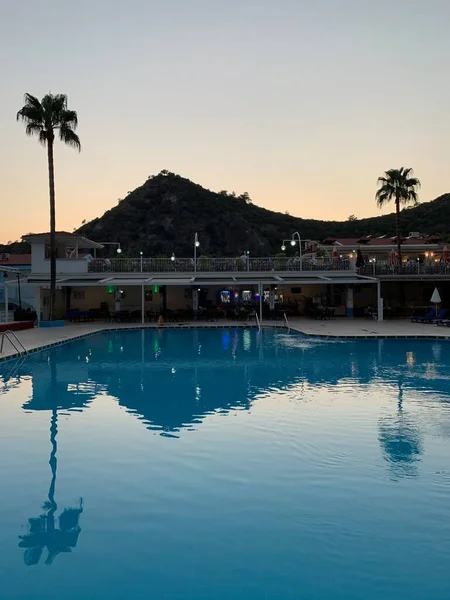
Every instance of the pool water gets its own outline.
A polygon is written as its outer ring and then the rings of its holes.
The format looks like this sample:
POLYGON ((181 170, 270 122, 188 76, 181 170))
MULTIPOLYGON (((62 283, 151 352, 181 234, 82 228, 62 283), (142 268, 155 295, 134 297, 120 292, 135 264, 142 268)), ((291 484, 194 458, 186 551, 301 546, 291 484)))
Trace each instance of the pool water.
POLYGON ((415 340, 319 340, 295 334, 229 328, 221 329, 104 332, 0 365, 0 597, 9 600, 149 599, 154 600, 335 600, 448 600, 450 587, 450 342, 415 340))

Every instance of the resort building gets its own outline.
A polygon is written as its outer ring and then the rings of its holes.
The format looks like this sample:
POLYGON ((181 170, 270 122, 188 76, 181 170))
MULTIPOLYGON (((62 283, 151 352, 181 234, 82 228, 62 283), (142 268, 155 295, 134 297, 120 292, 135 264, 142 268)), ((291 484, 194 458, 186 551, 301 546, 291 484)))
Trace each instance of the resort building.
MULTIPOLYGON (((425 238, 413 233, 402 242, 403 264, 397 265, 395 239, 377 238, 337 239, 330 237, 320 242, 292 242, 284 255, 265 257, 210 258, 196 255, 186 258, 155 258, 143 256, 124 258, 118 252, 115 258, 100 257, 105 247, 112 246, 122 251, 118 242, 95 242, 77 234, 57 232, 57 318, 72 318, 127 319, 142 323, 163 314, 177 313, 185 319, 203 310, 232 310, 242 306, 251 307, 266 319, 278 311, 299 315, 313 315, 318 307, 325 307, 331 316, 363 316, 367 308, 371 306, 375 318, 381 319, 391 316, 408 316, 412 310, 429 306, 433 288, 439 285, 443 302, 450 299, 450 265, 447 258, 447 249, 436 236, 425 238)), ((46 319, 48 310, 50 269, 49 250, 50 237, 48 233, 24 235, 31 248, 31 267, 25 279, 34 291, 34 306, 40 319, 46 319)))
POLYGON ((31 272, 31 254, 18 254, 0 253, 0 322, 8 322, 14 319, 14 310, 21 305, 25 308, 33 308, 35 303, 35 287, 27 283, 27 279, 31 272))

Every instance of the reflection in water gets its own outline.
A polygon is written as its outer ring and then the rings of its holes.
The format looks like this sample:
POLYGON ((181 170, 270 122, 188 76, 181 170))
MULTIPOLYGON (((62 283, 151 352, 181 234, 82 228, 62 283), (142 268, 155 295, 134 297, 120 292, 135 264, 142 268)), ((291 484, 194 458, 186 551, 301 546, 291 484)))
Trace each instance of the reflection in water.
POLYGON ((58 518, 58 528, 56 524, 56 514, 58 507, 55 499, 57 468, 57 453, 58 413, 54 405, 56 401, 55 394, 57 390, 56 367, 55 361, 50 358, 50 384, 48 397, 50 406, 53 404, 50 428, 50 436, 51 450, 49 462, 52 476, 48 494, 48 499, 42 507, 44 512, 37 517, 28 519, 29 533, 20 536, 19 548, 25 548, 24 557, 25 565, 30 566, 37 565, 41 559, 43 551, 48 550, 45 564, 51 565, 58 554, 70 552, 72 548, 76 547, 81 529, 79 525, 79 517, 83 511, 83 504, 81 499, 77 508, 65 508, 58 518))
POLYGON ((379 425, 379 441, 393 478, 398 479, 402 477, 413 477, 418 475, 418 464, 420 461, 423 450, 420 430, 414 424, 412 420, 401 411, 399 411, 396 417, 381 419, 379 425))
POLYGON ((184 428, 191 429, 209 414, 234 410, 249 410, 254 399, 269 391, 291 387, 335 390, 348 381, 357 386, 381 385, 387 388, 398 387, 398 412, 395 417, 383 418, 379 425, 379 442, 391 470, 395 464, 397 472, 403 464, 409 474, 415 473, 422 449, 421 436, 410 411, 407 416, 403 413, 404 393, 430 391, 439 392, 440 401, 448 401, 447 365, 443 363, 429 380, 423 377, 429 367, 431 357, 447 357, 438 344, 412 340, 373 340, 338 342, 314 340, 300 336, 243 330, 169 330, 109 332, 30 356, 18 369, 15 381, 26 375, 32 376, 33 396, 23 405, 26 410, 53 410, 53 402, 58 410, 86 410, 99 394, 107 394, 115 397, 120 405, 143 421, 148 429, 158 431, 164 435, 177 435, 184 428))
MULTIPOLYGON (((421 436, 419 428, 414 423, 412 417, 405 414, 403 407, 404 396, 403 379, 403 375, 400 374, 398 380, 398 392, 397 415, 394 417, 386 417, 380 420, 379 427, 379 439, 383 454, 389 466, 391 474, 394 479, 399 479, 402 477, 413 477, 418 475, 418 464, 420 461, 423 450, 421 436)), ((413 353, 407 353, 407 364, 408 362, 408 356, 413 353)))
POLYGON ((338 588, 346 598, 421 600, 425 588, 432 599, 446 598, 449 547, 448 441, 441 432, 450 430, 450 353, 421 341, 322 341, 280 332, 231 330, 178 330, 109 332, 33 354, 12 372, 10 363, 0 366, 0 460, 0 480, 8 498, 0 507, 0 578, 8 596, 23 600, 36 596, 56 600, 61 597, 84 598, 88 587, 91 598, 144 598, 150 581, 154 598, 279 598, 334 597, 338 588), (79 543, 83 509, 84 486, 89 486, 89 516, 95 524, 79 543), (41 489, 42 476, 33 459, 43 444, 44 483, 37 500, 30 500, 30 488, 41 489), (52 570, 40 569, 23 577, 22 551, 26 565, 53 564, 52 570), (20 530, 13 502, 17 501, 23 523, 30 514, 28 533, 20 530), (48 498, 40 512, 39 500, 48 490, 48 498), (54 558, 60 553, 72 551, 74 556, 54 558), (61 473, 62 464, 70 466, 70 473, 61 473), (45 464, 50 451, 50 475, 45 464), (428 449, 426 474, 422 466, 428 449), (49 422, 51 447, 47 453, 49 422), (75 563, 78 577, 72 576, 75 563))

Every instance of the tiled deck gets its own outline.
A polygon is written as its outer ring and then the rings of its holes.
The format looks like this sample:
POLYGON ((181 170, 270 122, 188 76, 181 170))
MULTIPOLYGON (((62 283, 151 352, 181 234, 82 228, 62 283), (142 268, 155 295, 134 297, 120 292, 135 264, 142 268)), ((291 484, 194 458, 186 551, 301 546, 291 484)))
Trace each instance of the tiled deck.
POLYGON ((352 319, 318 320, 302 319, 290 319, 289 323, 292 329, 311 336, 339 337, 384 337, 441 338, 450 339, 450 327, 427 324, 412 323, 408 320, 397 320, 375 321, 364 319, 352 319))
MULTIPOLYGON (((380 322, 360 319, 319 321, 299 318, 288 321, 292 330, 308 335, 326 337, 345 337, 350 338, 385 337, 437 338, 450 339, 450 328, 431 324, 417 324, 406 321, 386 321, 380 322)), ((80 337, 107 330, 151 328, 157 328, 157 323, 144 324, 79 323, 57 328, 36 328, 15 333, 28 352, 39 350, 46 346, 60 344, 80 337)), ((199 327, 203 328, 222 327, 255 327, 255 323, 227 321, 207 322, 195 322, 166 324, 164 328, 186 328, 199 327)), ((3 352, 0 356, 0 361, 17 355, 16 349, 5 338, 3 352)), ((281 322, 268 321, 263 323, 264 327, 282 326, 281 322)))

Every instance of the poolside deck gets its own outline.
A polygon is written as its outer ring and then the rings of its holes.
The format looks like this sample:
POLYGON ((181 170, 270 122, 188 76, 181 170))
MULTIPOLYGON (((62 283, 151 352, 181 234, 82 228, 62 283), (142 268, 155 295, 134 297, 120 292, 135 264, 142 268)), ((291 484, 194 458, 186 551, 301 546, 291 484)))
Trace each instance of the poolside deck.
POLYGON ((289 319, 290 328, 305 334, 313 336, 338 337, 359 337, 363 338, 372 337, 378 337, 395 338, 399 337, 422 338, 450 338, 450 327, 428 324, 412 323, 408 320, 397 320, 375 321, 364 319, 355 319, 313 320, 300 318, 298 319, 289 319))
MULTIPOLYGON (((450 339, 450 328, 431 324, 417 324, 406 321, 384 321, 380 322, 361 319, 340 319, 325 321, 319 321, 299 318, 289 320, 291 329, 307 335, 326 337, 361 338, 397 338, 402 337, 417 338, 450 339)), ((114 324, 98 322, 99 323, 77 323, 58 328, 37 328, 16 332, 20 341, 28 352, 35 351, 48 346, 60 344, 81 337, 102 331, 146 328, 153 329, 157 328, 157 323, 137 324, 114 324)), ((255 323, 228 321, 208 322, 194 321, 164 325, 165 328, 186 328, 195 327, 206 328, 229 327, 256 327, 255 323)), ((0 361, 17 356, 16 350, 5 337, 3 352, 0 356, 0 361)), ((263 327, 279 327, 284 325, 280 322, 268 321, 262 323, 263 327)))

